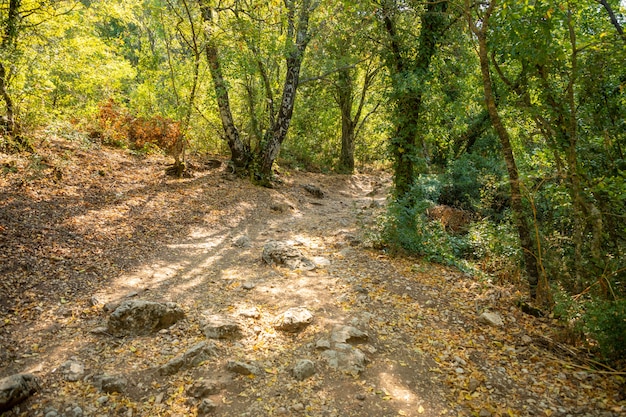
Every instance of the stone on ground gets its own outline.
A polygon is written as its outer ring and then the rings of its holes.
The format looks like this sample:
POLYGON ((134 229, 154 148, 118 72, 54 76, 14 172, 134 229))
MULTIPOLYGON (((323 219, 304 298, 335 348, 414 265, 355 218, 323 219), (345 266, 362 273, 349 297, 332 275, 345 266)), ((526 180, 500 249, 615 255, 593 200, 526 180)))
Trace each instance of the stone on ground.
POLYGON ((181 370, 188 369, 198 366, 200 364, 216 354, 215 348, 213 345, 206 342, 199 342, 184 353, 171 360, 159 368, 159 375, 171 375, 176 373, 181 370))
POLYGON ((313 319, 313 314, 307 309, 303 307, 295 307, 289 309, 276 317, 274 320, 274 327, 278 330, 286 332, 295 333, 300 331, 309 325, 313 319))
POLYGON ((95 384, 102 392, 107 393, 120 393, 124 392, 128 384, 127 379, 122 376, 118 375, 112 375, 105 374, 94 377, 95 384))
POLYGON ((160 303, 142 300, 126 300, 119 305, 111 314, 108 321, 108 332, 117 337, 147 335, 169 327, 185 317, 185 314, 181 307, 174 303, 160 303))
POLYGON ((231 318, 219 315, 210 315, 205 317, 204 322, 204 333, 207 338, 214 339, 221 339, 234 338, 240 336, 240 327, 238 322, 231 318))
POLYGON ((257 366, 250 364, 246 363, 237 361, 231 361, 233 360, 227 362, 226 368, 230 371, 242 375, 258 375, 262 372, 260 370, 257 366))
POLYGON ((311 270, 315 269, 315 264, 310 260, 303 256, 301 252, 290 243, 282 241, 272 241, 265 243, 262 254, 262 258, 268 265, 284 265, 290 268, 290 269, 311 270))
POLYGON ((334 346, 334 349, 330 350, 326 350, 322 352, 322 356, 327 362, 330 367, 342 372, 353 375, 359 375, 365 368, 367 360, 363 352, 351 345, 339 343, 334 346))
POLYGON ((338 326, 333 329, 331 336, 331 340, 335 343, 363 343, 367 341, 369 337, 368 334, 354 327, 350 326, 338 326))
POLYGON ((303 359, 297 362, 292 371, 294 378, 300 381, 302 381, 315 374, 316 370, 315 369, 315 364, 311 360, 303 359))
POLYGON ((500 327, 504 325, 504 322, 502 318, 498 313, 490 312, 484 312, 479 316, 478 320, 480 323, 485 324, 496 327, 500 327))
POLYGON ((85 368, 83 364, 77 361, 73 360, 68 360, 61 365, 60 369, 63 375, 65 380, 69 382, 75 382, 81 379, 85 373, 85 368))
POLYGON ((27 374, 16 374, 0 379, 0 412, 10 410, 13 406, 18 404, 25 400, 40 389, 39 379, 35 375, 26 373, 27 374))

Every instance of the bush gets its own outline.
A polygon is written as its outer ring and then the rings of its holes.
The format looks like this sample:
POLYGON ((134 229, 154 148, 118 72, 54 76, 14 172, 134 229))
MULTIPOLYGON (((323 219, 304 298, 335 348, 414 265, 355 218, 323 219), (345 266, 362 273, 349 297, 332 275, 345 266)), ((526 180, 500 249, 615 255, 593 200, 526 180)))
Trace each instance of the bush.
POLYGON ((423 176, 402 201, 391 203, 385 216, 380 219, 379 226, 379 235, 374 239, 393 252, 406 252, 424 257, 428 261, 457 267, 466 272, 471 272, 468 264, 461 259, 469 252, 469 246, 465 238, 448 234, 441 223, 437 221, 429 221, 425 211, 431 206, 438 193, 438 181, 433 177, 423 176))
POLYGON ((601 354, 606 360, 613 361, 622 361, 626 360, 626 299, 614 301, 594 301, 589 304, 583 317, 586 332, 597 341, 599 350, 601 354))

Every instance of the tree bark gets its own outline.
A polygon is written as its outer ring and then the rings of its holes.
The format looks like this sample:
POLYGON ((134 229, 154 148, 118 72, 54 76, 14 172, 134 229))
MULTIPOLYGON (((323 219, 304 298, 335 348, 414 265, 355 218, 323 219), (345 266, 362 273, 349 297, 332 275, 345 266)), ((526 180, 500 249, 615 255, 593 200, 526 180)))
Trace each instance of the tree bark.
POLYGON ((470 17, 470 26, 478 41, 479 47, 478 51, 486 106, 493 126, 499 137, 508 173, 511 192, 511 205, 522 249, 526 272, 530 289, 530 296, 533 300, 538 298, 539 273, 536 253, 531 236, 530 228, 524 212, 518 171, 512 148, 508 131, 500 117, 496 104, 492 85, 486 35, 489 23, 489 18, 496 4, 494 0, 489 5, 481 22, 480 30, 470 17))
POLYGON ((231 159, 234 166, 235 170, 244 170, 248 167, 251 155, 249 146, 241 140, 238 129, 237 130, 231 110, 227 85, 222 73, 217 46, 213 38, 210 26, 213 22, 212 9, 207 5, 205 0, 198 0, 205 25, 205 35, 207 39, 206 52, 206 56, 216 95, 221 120, 225 138, 231 152, 231 159))
POLYGON ((394 122, 396 126, 394 137, 390 141, 391 150, 394 157, 394 189, 395 197, 399 200, 409 192, 414 181, 416 162, 424 159, 423 144, 418 138, 420 113, 425 80, 427 79, 431 60, 434 55, 444 29, 446 20, 443 15, 447 9, 447 1, 429 2, 421 17, 422 28, 420 33, 418 51, 416 59, 412 62, 404 54, 392 15, 397 6, 395 2, 388 1, 383 3, 384 21, 385 29, 390 40, 391 51, 388 65, 392 74, 395 103, 394 122), (414 78, 419 81, 410 85, 406 85, 407 78, 414 78))
MULTIPOLYGON (((19 14, 19 9, 21 5, 21 0, 10 0, 7 14, 7 18, 4 24, 4 29, 2 33, 2 39, 0 45, 1 50, 6 54, 10 55, 11 51, 15 46, 18 34, 19 14)), ((6 134, 9 138, 13 138, 16 134, 15 108, 14 103, 8 91, 8 73, 4 63, 0 61, 0 95, 5 104, 6 112, 6 119, 3 126, 6 134)))
POLYGON ((346 68, 339 71, 336 85, 337 99, 341 112, 342 127, 341 134, 341 149, 339 165, 339 171, 342 173, 351 174, 354 170, 355 129, 356 125, 352 117, 353 105, 353 78, 351 75, 351 69, 346 68))
POLYGON ((295 5, 293 1, 284 1, 288 8, 288 35, 286 41, 286 47, 288 51, 286 62, 287 66, 280 105, 275 119, 265 134, 258 150, 256 170, 253 174, 258 183, 265 186, 271 186, 273 164, 279 154, 281 146, 286 137, 293 114, 301 67, 305 51, 310 39, 308 28, 310 16, 317 6, 317 1, 303 0, 299 11, 297 25, 295 21, 295 5))

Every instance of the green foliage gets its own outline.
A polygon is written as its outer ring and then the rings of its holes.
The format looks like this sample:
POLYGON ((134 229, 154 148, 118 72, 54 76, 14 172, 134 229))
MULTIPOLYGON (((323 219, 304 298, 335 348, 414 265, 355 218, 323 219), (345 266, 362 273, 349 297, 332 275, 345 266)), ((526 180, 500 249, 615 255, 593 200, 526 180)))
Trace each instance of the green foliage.
POLYGON ((619 360, 623 361, 626 360, 626 326, 626 299, 612 301, 596 300, 588 305, 584 315, 585 329, 598 343, 599 350, 605 359, 615 361, 619 360))
POLYGON ((472 224, 469 232, 466 238, 471 249, 471 258, 479 265, 481 270, 497 278, 499 282, 513 281, 519 274, 519 266, 521 263, 522 256, 518 238, 511 217, 511 213, 507 210, 502 214, 502 218, 496 222, 489 218, 485 218, 472 224))
POLYGON ((433 204, 431 199, 437 196, 440 184, 434 176, 422 176, 412 188, 410 192, 405 195, 405 199, 389 203, 388 212, 379 220, 378 235, 373 238, 389 250, 393 252, 407 253, 420 256, 431 262, 454 266, 466 272, 472 272, 472 268, 463 259, 470 250, 467 240, 460 236, 451 235, 447 233, 441 223, 429 220, 425 211, 433 204))

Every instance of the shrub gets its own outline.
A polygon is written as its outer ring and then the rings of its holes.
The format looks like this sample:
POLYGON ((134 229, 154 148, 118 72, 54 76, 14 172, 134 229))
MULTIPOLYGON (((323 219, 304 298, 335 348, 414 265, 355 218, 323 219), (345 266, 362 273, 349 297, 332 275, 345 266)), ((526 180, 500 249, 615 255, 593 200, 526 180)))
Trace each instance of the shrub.
POLYGON ((595 300, 589 304, 583 317, 585 324, 585 329, 587 333, 597 341, 599 350, 601 354, 606 360, 613 361, 622 361, 626 360, 626 299, 614 301, 595 300))

